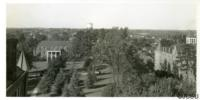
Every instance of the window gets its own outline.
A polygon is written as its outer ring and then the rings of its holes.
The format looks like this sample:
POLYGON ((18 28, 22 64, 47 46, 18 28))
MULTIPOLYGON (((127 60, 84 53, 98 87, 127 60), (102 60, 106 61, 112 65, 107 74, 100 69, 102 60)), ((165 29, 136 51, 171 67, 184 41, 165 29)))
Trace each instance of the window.
POLYGON ((194 37, 194 45, 196 43, 196 39, 194 37))
POLYGON ((55 54, 55 52, 51 52, 53 53, 54 56, 55 54))
POLYGON ((18 88, 17 88, 16 92, 16 96, 21 96, 21 92, 20 89, 21 91, 20 87, 18 88))
POLYGON ((56 55, 59 56, 59 52, 56 52, 56 55))

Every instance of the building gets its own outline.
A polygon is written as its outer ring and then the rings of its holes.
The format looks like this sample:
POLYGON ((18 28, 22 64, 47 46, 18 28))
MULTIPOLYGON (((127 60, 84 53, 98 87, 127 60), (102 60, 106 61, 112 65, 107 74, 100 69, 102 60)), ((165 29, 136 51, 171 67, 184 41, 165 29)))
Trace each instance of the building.
POLYGON ((187 36, 186 37, 186 44, 196 44, 197 42, 196 36, 194 35, 189 35, 187 36))
POLYGON ((7 58, 6 63, 7 63, 6 74, 7 74, 6 81, 6 95, 9 96, 26 96, 26 87, 27 73, 28 65, 25 59, 25 57, 23 53, 23 51, 19 59, 18 60, 18 64, 16 63, 17 59, 16 60, 17 56, 16 58, 17 50, 16 48, 17 44, 17 40, 15 39, 7 39, 7 44, 6 57, 7 55, 6 60, 7 58))
MULTIPOLYGON (((186 64, 187 61, 182 58, 186 55, 183 51, 184 49, 184 45, 176 45, 172 43, 169 42, 171 41, 166 41, 167 45, 160 42, 157 47, 154 54, 155 55, 154 62, 154 70, 159 70, 166 71, 172 74, 176 75, 184 80, 189 80, 191 82, 195 82, 195 73, 193 69, 193 68, 197 68, 196 67, 194 63, 196 62, 192 59, 190 59, 189 63, 192 63, 190 64, 186 64)), ((193 52, 194 54, 196 53, 194 52, 193 52)))
POLYGON ((71 47, 69 46, 69 42, 65 41, 41 41, 38 45, 35 52, 35 56, 39 56, 39 57, 48 61, 48 59, 53 59, 61 55, 61 52, 62 50, 66 52, 69 52, 71 47))
POLYGON ((177 54, 177 50, 176 46, 164 46, 160 44, 159 43, 155 51, 155 58, 154 62, 155 60, 154 65, 155 63, 154 69, 157 70, 165 70, 172 71, 174 66, 174 64, 176 60, 177 54), (164 66, 167 66, 167 68, 162 68, 163 63, 164 64, 167 64, 164 66))

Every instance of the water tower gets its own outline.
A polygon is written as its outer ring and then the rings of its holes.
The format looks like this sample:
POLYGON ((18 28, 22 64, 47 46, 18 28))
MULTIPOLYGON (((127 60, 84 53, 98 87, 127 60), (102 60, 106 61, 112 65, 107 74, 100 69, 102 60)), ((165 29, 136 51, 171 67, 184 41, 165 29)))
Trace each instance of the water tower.
POLYGON ((93 29, 93 23, 88 23, 87 25, 87 29, 93 29))

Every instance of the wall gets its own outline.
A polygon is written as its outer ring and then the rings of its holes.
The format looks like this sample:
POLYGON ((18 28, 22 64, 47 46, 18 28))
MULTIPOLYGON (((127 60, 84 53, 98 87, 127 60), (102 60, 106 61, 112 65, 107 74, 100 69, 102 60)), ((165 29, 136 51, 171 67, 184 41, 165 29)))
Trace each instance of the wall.
POLYGON ((159 46, 155 51, 155 58, 154 65, 155 63, 154 68, 154 70, 162 70, 162 66, 161 65, 165 63, 166 60, 167 66, 166 67, 170 66, 170 70, 169 68, 168 70, 172 71, 174 66, 174 62, 175 64, 177 54, 175 53, 177 53, 175 48, 173 48, 171 53, 162 51, 162 50, 159 46))

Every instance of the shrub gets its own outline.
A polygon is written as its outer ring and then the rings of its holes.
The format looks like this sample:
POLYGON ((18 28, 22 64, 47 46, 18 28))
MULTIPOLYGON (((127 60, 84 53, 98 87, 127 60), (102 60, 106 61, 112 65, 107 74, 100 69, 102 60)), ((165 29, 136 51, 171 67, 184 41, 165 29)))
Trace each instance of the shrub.
POLYGON ((43 77, 39 83, 38 86, 39 90, 40 88, 40 93, 43 94, 50 92, 50 88, 52 84, 53 84, 55 79, 58 72, 58 69, 56 68, 50 68, 47 72, 43 77))
POLYGON ((47 72, 46 72, 41 80, 38 85, 38 87, 40 91, 41 94, 45 94, 50 92, 52 84, 54 84, 54 82, 56 78, 57 74, 59 71, 59 69, 63 67, 64 65, 63 61, 59 59, 56 59, 51 62, 49 64, 47 72))
POLYGON ((63 91, 62 96, 74 96, 72 97, 77 96, 81 96, 81 91, 78 83, 79 81, 78 77, 79 77, 77 72, 76 69, 73 73, 71 79, 70 77, 70 82, 68 83, 69 82, 65 82, 64 88, 63 91))
POLYGON ((84 83, 86 88, 92 88, 94 83, 96 80, 96 76, 91 74, 92 73, 88 73, 86 80, 84 82, 86 83, 84 83))
POLYGON ((113 82, 113 84, 107 85, 104 89, 102 93, 102 96, 107 97, 114 97, 115 95, 116 90, 116 86, 113 82))
POLYGON ((66 76, 65 78, 65 74, 63 70, 64 69, 60 69, 59 73, 57 75, 54 83, 51 87, 51 91, 50 95, 53 96, 57 96, 61 95, 62 91, 62 88, 64 84, 65 80, 66 76))

